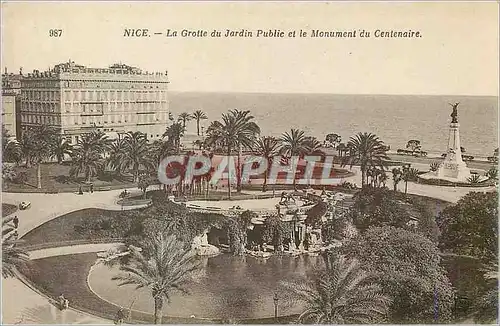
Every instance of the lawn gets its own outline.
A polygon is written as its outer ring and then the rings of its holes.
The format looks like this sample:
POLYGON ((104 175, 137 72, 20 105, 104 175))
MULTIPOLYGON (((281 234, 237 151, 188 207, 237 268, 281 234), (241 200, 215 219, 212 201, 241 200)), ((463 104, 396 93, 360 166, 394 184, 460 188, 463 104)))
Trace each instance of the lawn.
MULTIPOLYGON (((81 176, 75 180, 69 178, 70 165, 66 163, 62 164, 52 163, 45 163, 41 165, 42 186, 41 190, 37 188, 37 170, 35 166, 28 168, 24 166, 19 166, 14 168, 17 173, 26 173, 28 179, 23 184, 19 184, 7 181, 3 183, 3 191, 14 192, 76 192, 80 183, 85 179, 81 176)), ((92 180, 96 191, 102 187, 114 189, 136 187, 137 185, 126 178, 119 179, 112 177, 108 172, 92 180)), ((83 190, 86 191, 85 187, 83 190)))
MULTIPOLYGON (((389 158, 393 161, 403 162, 408 163, 414 163, 429 164, 434 161, 440 162, 444 159, 440 158, 418 157, 407 155, 392 154, 388 154, 389 158)), ((472 161, 466 162, 467 166, 472 169, 488 171, 492 166, 496 166, 498 164, 484 161, 479 161, 475 160, 477 161, 472 161)))
POLYGON ((75 230, 75 226, 83 225, 85 221, 93 220, 97 218, 102 220, 111 219, 116 216, 123 215, 123 212, 117 211, 112 211, 93 208, 89 208, 73 212, 60 216, 45 223, 30 231, 25 235, 22 238, 27 246, 38 245, 47 245, 51 243, 57 244, 61 242, 79 240, 85 240, 89 238, 85 235, 80 233, 75 230))
POLYGON ((15 205, 10 204, 2 203, 2 217, 5 217, 12 214, 18 210, 18 207, 15 205))

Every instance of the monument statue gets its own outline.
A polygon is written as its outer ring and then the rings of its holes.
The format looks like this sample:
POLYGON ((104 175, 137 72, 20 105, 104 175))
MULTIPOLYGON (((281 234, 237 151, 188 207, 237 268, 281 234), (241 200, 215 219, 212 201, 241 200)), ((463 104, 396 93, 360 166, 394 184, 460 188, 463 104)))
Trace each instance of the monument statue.
POLYGON ((458 114, 457 110, 459 103, 460 102, 458 102, 454 104, 448 103, 452 106, 453 110, 451 114, 452 120, 451 122, 454 123, 458 123, 458 119, 457 118, 458 114))

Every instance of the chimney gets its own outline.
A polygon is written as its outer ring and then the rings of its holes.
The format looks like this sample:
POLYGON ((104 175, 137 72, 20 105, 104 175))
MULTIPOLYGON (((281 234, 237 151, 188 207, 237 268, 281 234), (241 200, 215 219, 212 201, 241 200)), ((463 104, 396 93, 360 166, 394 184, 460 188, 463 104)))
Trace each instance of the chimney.
POLYGON ((6 76, 8 73, 7 67, 4 68, 5 74, 6 76))

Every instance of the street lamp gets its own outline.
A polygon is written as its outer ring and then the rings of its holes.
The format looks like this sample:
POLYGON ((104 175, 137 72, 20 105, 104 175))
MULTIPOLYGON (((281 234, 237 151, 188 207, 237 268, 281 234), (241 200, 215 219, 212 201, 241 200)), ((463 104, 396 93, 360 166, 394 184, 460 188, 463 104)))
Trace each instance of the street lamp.
POLYGON ((275 317, 275 321, 277 321, 278 313, 278 302, 279 300, 277 292, 275 292, 274 295, 273 299, 274 303, 274 305, 275 311, 274 309, 275 317))

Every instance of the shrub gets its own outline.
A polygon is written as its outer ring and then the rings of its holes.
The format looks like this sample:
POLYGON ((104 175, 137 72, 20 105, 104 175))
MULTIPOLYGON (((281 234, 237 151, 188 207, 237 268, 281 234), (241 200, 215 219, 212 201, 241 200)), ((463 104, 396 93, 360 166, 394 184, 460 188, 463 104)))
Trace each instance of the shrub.
POLYGON ((27 172, 21 171, 17 173, 15 178, 14 178, 13 182, 17 184, 23 184, 27 182, 28 181, 28 177, 27 172))
POLYGON ((342 247, 341 251, 349 257, 357 257, 362 265, 367 271, 374 273, 379 280, 384 293, 393 298, 390 309, 389 318, 390 323, 399 324, 411 323, 422 324, 433 323, 435 304, 438 303, 439 315, 439 323, 450 321, 454 302, 454 291, 444 269, 440 264, 440 253, 436 244, 419 234, 398 228, 384 226, 386 227, 374 227, 359 235, 342 247), (434 300, 436 293, 439 299, 437 302, 434 300))
POLYGON ((436 161, 434 161, 430 163, 430 171, 435 172, 438 170, 441 163, 442 162, 436 161))
POLYGON ((474 174, 470 176, 467 180, 468 182, 472 184, 476 184, 480 182, 480 176, 478 174, 474 174))
POLYGON ((498 177, 498 170, 496 166, 493 166, 487 171, 486 176, 490 179, 495 179, 495 181, 498 177))

